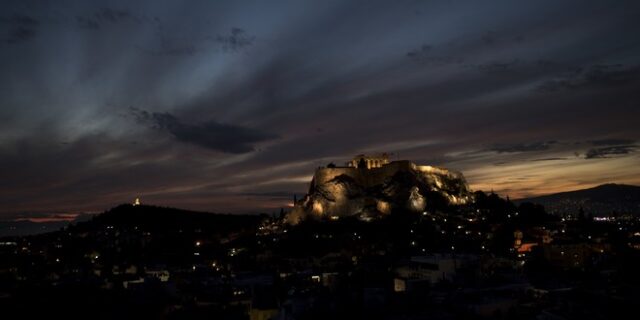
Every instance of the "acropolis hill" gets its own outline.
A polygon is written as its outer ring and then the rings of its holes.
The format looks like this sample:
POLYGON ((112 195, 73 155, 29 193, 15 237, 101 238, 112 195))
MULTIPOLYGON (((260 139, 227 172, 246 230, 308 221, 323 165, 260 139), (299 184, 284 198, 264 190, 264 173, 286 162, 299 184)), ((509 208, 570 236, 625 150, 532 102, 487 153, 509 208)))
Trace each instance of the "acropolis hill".
POLYGON ((288 217, 288 221, 294 224, 305 218, 325 218, 336 219, 347 216, 357 216, 365 221, 397 211, 405 211, 422 212, 429 209, 452 205, 462 205, 471 200, 471 194, 462 173, 431 166, 418 165, 408 160, 390 161, 387 154, 377 155, 359 155, 355 157, 344 166, 327 165, 316 170, 307 195, 295 203, 294 209, 288 217))

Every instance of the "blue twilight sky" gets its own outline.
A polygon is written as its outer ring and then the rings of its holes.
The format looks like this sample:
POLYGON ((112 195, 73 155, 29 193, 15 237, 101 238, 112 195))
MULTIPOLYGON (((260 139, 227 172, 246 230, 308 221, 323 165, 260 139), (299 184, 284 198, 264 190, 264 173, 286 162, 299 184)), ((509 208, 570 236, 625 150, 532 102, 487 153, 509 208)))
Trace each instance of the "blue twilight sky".
POLYGON ((332 162, 343 163, 355 154, 365 152, 394 152, 395 157, 462 171, 473 189, 492 190, 515 198, 587 187, 607 182, 640 184, 640 1, 162 1, 148 1, 2 1, 0 9, 0 218, 101 210, 139 196, 143 202, 219 212, 271 212, 289 204, 294 193, 304 194, 315 167, 332 162))

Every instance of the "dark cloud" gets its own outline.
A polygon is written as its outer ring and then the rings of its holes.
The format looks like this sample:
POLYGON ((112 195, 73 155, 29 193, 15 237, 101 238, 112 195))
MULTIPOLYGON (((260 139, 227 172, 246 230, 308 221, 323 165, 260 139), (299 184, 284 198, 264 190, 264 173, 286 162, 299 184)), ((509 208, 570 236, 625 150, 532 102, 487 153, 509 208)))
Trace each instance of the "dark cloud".
POLYGON ((0 18, 0 23, 13 25, 16 26, 35 27, 39 25, 40 21, 37 19, 31 16, 23 14, 15 14, 9 17, 4 17, 0 18))
POLYGON ((433 46, 429 45, 423 45, 416 49, 410 51, 406 53, 406 56, 411 59, 422 64, 430 66, 441 66, 453 64, 461 64, 464 60, 463 58, 455 56, 445 54, 444 52, 438 52, 433 46))
POLYGON ((482 71, 490 73, 497 73, 511 70, 512 69, 517 66, 522 64, 522 62, 516 59, 514 59, 514 60, 502 62, 492 62, 484 64, 477 65, 477 68, 482 71))
POLYGON ((18 44, 24 42, 33 38, 37 35, 37 31, 40 25, 40 21, 32 16, 21 14, 15 14, 9 17, 0 18, 0 23, 8 26, 7 34, 5 40, 6 44, 18 44))
POLYGON ((6 43, 11 44, 17 44, 26 41, 35 37, 37 33, 35 28, 21 27, 17 27, 10 31, 6 40, 6 43))
POLYGON ((620 156, 629 154, 635 152, 639 147, 635 145, 625 145, 623 146, 617 146, 598 148, 589 149, 585 155, 585 159, 591 159, 608 158, 616 156, 620 156))
POLYGON ((251 36, 246 33, 244 29, 235 27, 231 29, 229 34, 225 35, 218 35, 212 40, 221 45, 223 50, 228 51, 237 51, 246 47, 252 45, 255 40, 255 36, 251 36))
POLYGON ((103 8, 93 14, 96 20, 113 23, 117 23, 122 21, 135 19, 131 13, 127 11, 114 9, 110 8, 103 8))
POLYGON ((227 153, 238 154, 251 152, 255 150, 255 144, 261 142, 268 141, 276 138, 275 135, 267 133, 254 129, 235 125, 219 123, 215 121, 210 121, 195 125, 183 123, 173 115, 168 113, 152 113, 142 110, 131 108, 132 112, 138 122, 149 124, 155 129, 162 131, 168 132, 180 141, 193 144, 213 150, 227 153))
POLYGON ((86 15, 78 15, 75 19, 77 26, 83 29, 89 29, 96 30, 100 29, 103 25, 120 23, 125 22, 140 22, 146 19, 128 11, 110 8, 102 8, 90 14, 86 15))
POLYGON ((607 146, 626 145, 630 145, 635 143, 635 140, 631 139, 601 139, 599 140, 592 140, 588 142, 592 144, 592 145, 597 146, 607 146))
POLYGON ((542 92, 557 92, 563 90, 574 90, 590 88, 613 88, 630 84, 640 82, 640 66, 625 66, 621 64, 612 64, 610 65, 594 65, 588 68, 576 68, 572 71, 568 72, 553 80, 547 81, 539 86, 538 90, 542 92))
POLYGON ((558 141, 544 141, 540 142, 525 143, 511 144, 505 144, 495 145, 487 150, 492 151, 499 153, 508 153, 525 152, 542 151, 550 149, 552 145, 556 144, 558 141))

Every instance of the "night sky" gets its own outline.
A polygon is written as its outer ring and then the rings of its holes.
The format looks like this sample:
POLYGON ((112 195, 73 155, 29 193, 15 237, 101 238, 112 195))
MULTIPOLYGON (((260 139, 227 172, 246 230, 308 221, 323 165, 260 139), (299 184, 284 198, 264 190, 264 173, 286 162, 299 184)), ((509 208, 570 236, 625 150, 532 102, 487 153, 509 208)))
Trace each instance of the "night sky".
POLYGON ((398 158, 462 171, 473 189, 491 191, 514 198, 589 187, 608 182, 640 184, 640 1, 235 1, 20 1, 0 3, 0 219, 102 211, 137 197, 146 203, 217 212, 275 212, 291 203, 293 193, 305 194, 315 167, 332 162, 342 164, 360 152, 391 152, 398 158))

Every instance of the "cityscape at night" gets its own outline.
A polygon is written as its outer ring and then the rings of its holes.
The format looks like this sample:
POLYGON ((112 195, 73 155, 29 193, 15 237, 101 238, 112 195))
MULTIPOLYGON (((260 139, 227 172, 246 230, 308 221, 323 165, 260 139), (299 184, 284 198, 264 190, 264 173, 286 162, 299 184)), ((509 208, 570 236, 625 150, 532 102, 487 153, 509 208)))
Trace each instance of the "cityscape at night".
POLYGON ((0 319, 220 319, 265 320, 347 319, 530 319, 535 320, 634 319, 640 296, 640 146, 640 2, 630 0, 604 1, 411 0, 407 1, 173 1, 74 1, 8 0, 0 6, 0 319))

